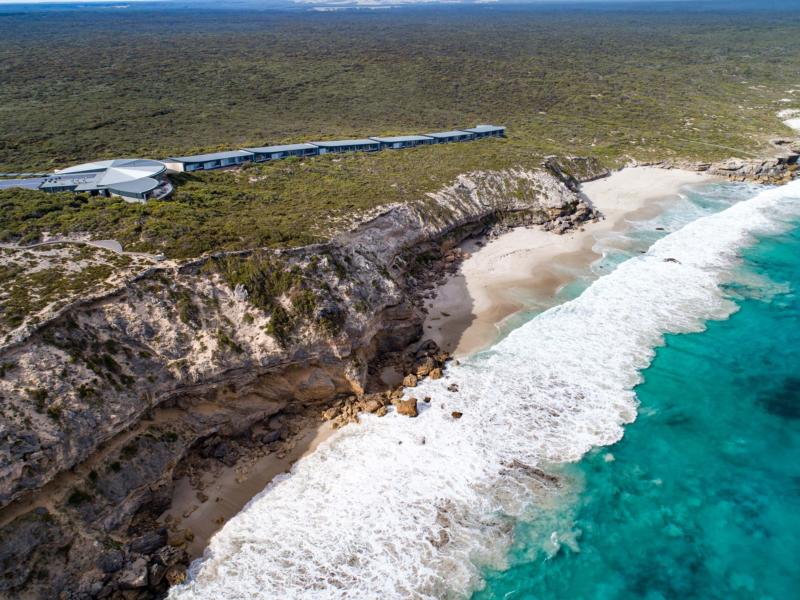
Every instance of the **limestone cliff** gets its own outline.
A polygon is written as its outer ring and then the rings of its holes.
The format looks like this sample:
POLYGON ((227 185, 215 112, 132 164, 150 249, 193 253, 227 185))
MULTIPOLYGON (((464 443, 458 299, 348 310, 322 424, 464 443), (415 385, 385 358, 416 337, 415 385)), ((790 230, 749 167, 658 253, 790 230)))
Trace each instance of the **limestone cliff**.
POLYGON ((550 164, 543 169, 472 173, 461 176, 449 186, 414 203, 388 206, 365 216, 328 243, 289 250, 256 250, 207 256, 181 265, 160 265, 104 295, 73 303, 0 349, 0 566, 0 595, 7 597, 101 597, 153 597, 181 575, 175 568, 184 559, 163 530, 152 529, 152 516, 163 510, 172 493, 172 474, 193 451, 216 452, 227 438, 244 435, 276 413, 363 392, 371 364, 382 354, 400 351, 420 338, 422 318, 412 301, 415 282, 440 261, 443 242, 454 243, 498 218, 563 230, 594 215, 575 190, 576 176, 550 164))

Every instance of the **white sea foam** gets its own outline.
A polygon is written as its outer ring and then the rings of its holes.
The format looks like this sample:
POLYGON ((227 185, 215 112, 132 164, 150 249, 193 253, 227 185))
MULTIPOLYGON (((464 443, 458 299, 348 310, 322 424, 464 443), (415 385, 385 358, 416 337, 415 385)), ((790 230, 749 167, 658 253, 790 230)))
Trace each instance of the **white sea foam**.
POLYGON ((637 403, 632 389, 665 332, 698 331, 706 319, 724 317, 733 309, 718 287, 753 234, 783 227, 784 219, 800 212, 800 180, 694 222, 657 242, 646 255, 629 260, 588 288, 579 298, 547 311, 515 331, 490 350, 449 369, 445 380, 427 381, 412 393, 417 397, 433 396, 417 420, 390 414, 382 419, 368 415, 361 426, 347 427, 257 497, 214 537, 204 559, 193 566, 190 582, 171 591, 172 600, 206 599, 299 598, 460 598, 480 583, 480 565, 500 565, 511 538, 511 520, 525 512, 537 475, 523 466, 578 459, 593 446, 612 443, 622 437, 623 425, 635 419, 637 403), (452 382, 460 386, 457 394, 446 390, 452 382), (460 420, 450 416, 453 410, 464 412, 460 420))

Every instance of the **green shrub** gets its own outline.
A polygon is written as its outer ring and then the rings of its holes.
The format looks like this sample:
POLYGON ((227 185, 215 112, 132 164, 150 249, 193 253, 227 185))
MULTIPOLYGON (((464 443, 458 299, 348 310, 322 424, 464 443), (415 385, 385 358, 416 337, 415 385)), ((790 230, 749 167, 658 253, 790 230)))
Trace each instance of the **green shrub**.
POLYGON ((307 319, 312 316, 316 307, 317 299, 314 292, 306 289, 297 292, 291 297, 291 302, 294 314, 299 317, 307 319))
POLYGON ((273 310, 270 319, 265 328, 267 332, 277 340, 282 347, 288 346, 294 326, 293 320, 290 314, 280 305, 276 305, 273 310))
POLYGON ((74 488, 71 492, 67 499, 67 503, 71 506, 78 506, 90 500, 91 500, 91 495, 85 491, 78 488, 74 488))

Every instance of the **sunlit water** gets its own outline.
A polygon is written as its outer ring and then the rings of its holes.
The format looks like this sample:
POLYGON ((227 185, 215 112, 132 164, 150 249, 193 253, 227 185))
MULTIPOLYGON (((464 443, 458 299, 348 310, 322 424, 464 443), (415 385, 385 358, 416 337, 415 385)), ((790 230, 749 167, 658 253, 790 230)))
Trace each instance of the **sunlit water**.
POLYGON ((725 291, 740 307, 728 320, 710 322, 703 333, 669 336, 635 390, 640 406, 637 421, 626 428, 624 439, 613 446, 595 449, 580 462, 562 470, 571 487, 559 508, 544 519, 516 523, 514 546, 509 556, 510 570, 485 572, 489 584, 474 600, 501 598, 580 599, 632 598, 777 599, 800 597, 800 576, 796 559, 800 554, 800 296, 800 221, 795 228, 781 235, 765 238, 744 253, 744 262, 725 291), (573 543, 553 544, 549 537, 555 532, 573 543))
MULTIPOLYGON (((708 421, 739 413, 730 400, 721 409, 710 404, 745 383, 755 390, 753 380, 733 378, 737 371, 720 360, 716 386, 702 369, 699 349, 683 352, 697 357, 697 367, 670 366, 669 351, 738 321, 748 303, 782 302, 787 290, 778 276, 771 282, 753 277, 741 266, 740 251, 754 244, 757 236, 784 235, 800 211, 800 182, 766 192, 720 185, 661 218, 662 232, 646 224, 596 266, 601 276, 574 298, 522 324, 491 349, 448 369, 448 377, 410 390, 418 398, 431 396, 418 419, 366 416, 361 426, 347 428, 257 497, 213 539, 204 560, 195 564, 189 583, 171 591, 171 598, 462 598, 483 587, 476 597, 664 597, 707 592, 758 589, 757 568, 733 570, 738 561, 726 553, 706 564, 701 532, 689 519, 720 533, 718 541, 741 553, 757 553, 762 537, 779 534, 756 525, 754 516, 775 507, 769 499, 751 500, 770 476, 746 467, 753 447, 739 442, 741 431, 716 432, 700 416, 708 411, 708 421), (659 394, 669 395, 683 403, 674 423, 659 410, 659 394), (749 514, 752 540, 744 547, 740 537, 721 535, 749 514), (709 318, 718 320, 705 333, 673 336, 648 370, 664 335, 703 331, 709 318), (664 469, 668 462, 684 472, 649 473, 648 468, 664 469), (693 496, 680 489, 697 475, 693 496), (741 298, 732 295, 729 286, 735 273, 741 298), (692 401, 699 378, 709 386, 692 401), (720 483, 716 493, 708 482, 718 474, 720 483), (678 431, 693 428, 700 441, 678 431), (722 472, 729 463, 741 472, 722 472), (539 469, 560 475, 556 482, 539 469), (675 539, 675 549, 658 545, 675 539), (650 422, 656 428, 636 436, 650 422)), ((758 350, 752 331, 731 344, 731 353, 758 350)), ((791 454, 791 445, 772 438, 778 451, 791 454)), ((761 410, 766 421, 778 418, 775 407, 761 410)), ((797 481, 783 492, 793 501, 797 481)), ((782 559, 761 559, 778 570, 782 559)), ((757 362, 740 356, 740 366, 757 362)), ((745 424, 758 421, 739 414, 745 424)), ((766 354, 781 361, 774 349, 766 354)))

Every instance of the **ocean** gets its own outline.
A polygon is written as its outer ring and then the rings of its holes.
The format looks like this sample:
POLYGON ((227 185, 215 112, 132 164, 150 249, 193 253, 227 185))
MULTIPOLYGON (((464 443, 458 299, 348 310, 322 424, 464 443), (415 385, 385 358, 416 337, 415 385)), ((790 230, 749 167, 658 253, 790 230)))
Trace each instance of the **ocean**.
POLYGON ((638 415, 618 444, 592 450, 581 461, 562 470, 572 487, 569 499, 544 521, 518 522, 506 570, 487 570, 485 589, 473 595, 474 600, 528 598, 552 599, 671 598, 793 598, 800 589, 800 574, 796 562, 800 552, 800 296, 800 221, 792 221, 785 232, 763 238, 743 252, 742 262, 723 289, 738 309, 728 319, 709 322, 703 332, 667 336, 635 390, 639 404, 638 415))
POLYGON ((655 219, 637 224, 628 234, 605 242, 604 258, 564 292, 563 303, 520 322, 495 346, 448 369, 447 377, 409 391, 422 402, 420 418, 366 416, 360 426, 346 428, 260 494, 214 537, 204 559, 194 564, 188 584, 171 590, 170 598, 631 598, 786 598, 799 587, 793 563, 798 543, 798 421, 800 309, 793 287, 800 281, 800 181, 775 189, 728 184, 694 188, 655 219))

